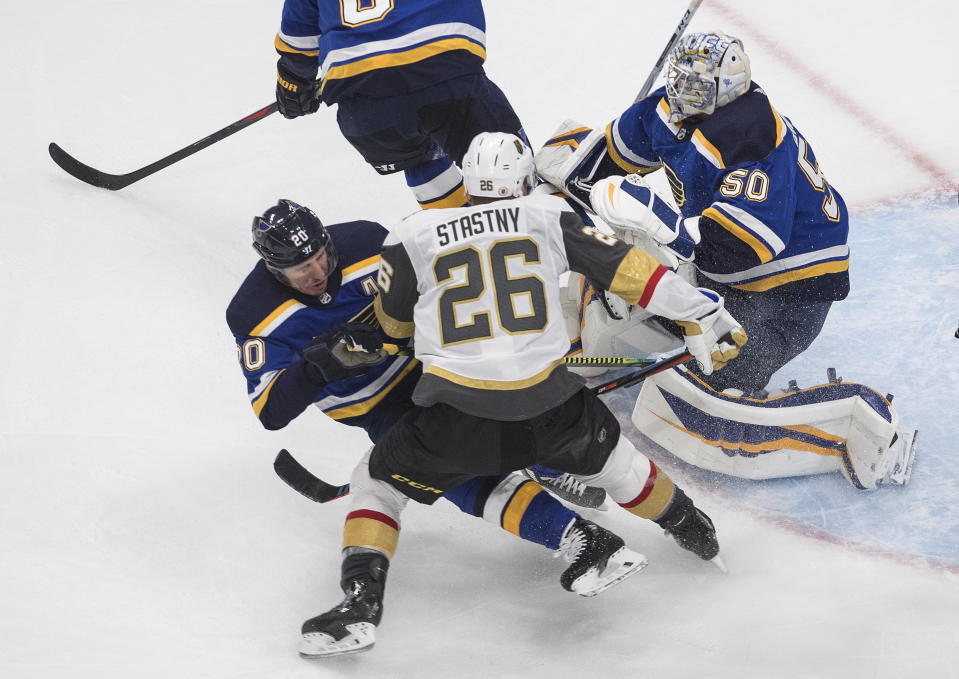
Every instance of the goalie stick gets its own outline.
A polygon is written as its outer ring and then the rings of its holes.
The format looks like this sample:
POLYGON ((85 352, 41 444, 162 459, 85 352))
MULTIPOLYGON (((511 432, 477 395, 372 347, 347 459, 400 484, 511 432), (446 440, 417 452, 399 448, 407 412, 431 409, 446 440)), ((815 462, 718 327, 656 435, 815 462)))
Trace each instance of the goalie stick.
MULTIPOLYGON (((350 484, 333 485, 317 477, 299 463, 286 449, 281 449, 274 462, 274 470, 279 477, 292 488, 309 499, 321 503, 329 502, 349 494, 350 484)), ((592 388, 592 392, 597 395, 607 393, 612 390, 637 384, 650 376, 671 368, 693 358, 687 350, 677 355, 665 358, 647 365, 638 371, 623 378, 615 379, 592 388)), ((645 361, 645 359, 622 359, 624 360, 645 361)))
POLYGON ((652 85, 656 78, 659 74, 670 52, 679 41, 689 24, 693 16, 704 0, 692 0, 665 47, 663 51, 655 63, 653 68, 636 97, 634 103, 639 101, 647 96, 652 89, 652 85))
POLYGON ((52 141, 48 147, 49 154, 55 163, 67 173, 84 182, 97 187, 116 191, 155 173, 253 124, 277 111, 277 104, 274 102, 212 134, 142 168, 126 174, 109 174, 91 167, 77 160, 52 141))

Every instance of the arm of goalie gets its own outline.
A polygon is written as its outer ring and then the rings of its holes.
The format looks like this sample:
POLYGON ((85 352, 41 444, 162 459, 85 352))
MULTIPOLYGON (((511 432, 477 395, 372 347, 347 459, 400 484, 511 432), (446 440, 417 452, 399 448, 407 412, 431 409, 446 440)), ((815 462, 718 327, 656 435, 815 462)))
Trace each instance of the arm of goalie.
POLYGON ((694 255, 694 249, 700 239, 698 224, 699 217, 685 219, 655 193, 645 180, 637 174, 624 177, 607 177, 596 182, 589 193, 592 210, 602 219, 619 230, 626 232, 632 230, 650 237, 657 243, 667 248, 683 261, 690 261, 694 255))

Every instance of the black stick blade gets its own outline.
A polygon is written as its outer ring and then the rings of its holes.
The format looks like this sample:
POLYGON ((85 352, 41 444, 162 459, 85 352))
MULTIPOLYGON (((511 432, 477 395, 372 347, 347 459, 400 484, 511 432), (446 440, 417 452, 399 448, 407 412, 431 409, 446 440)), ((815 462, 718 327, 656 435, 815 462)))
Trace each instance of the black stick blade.
POLYGON ((274 462, 274 469, 277 475, 289 486, 307 498, 316 502, 323 503, 329 502, 349 494, 349 484, 337 486, 328 483, 316 477, 299 463, 286 449, 281 449, 274 462))
POLYGON ((104 173, 80 162, 65 151, 55 143, 51 142, 48 147, 49 154, 55 163, 66 172, 81 181, 94 186, 111 190, 117 190, 126 186, 129 182, 125 181, 123 176, 104 173))

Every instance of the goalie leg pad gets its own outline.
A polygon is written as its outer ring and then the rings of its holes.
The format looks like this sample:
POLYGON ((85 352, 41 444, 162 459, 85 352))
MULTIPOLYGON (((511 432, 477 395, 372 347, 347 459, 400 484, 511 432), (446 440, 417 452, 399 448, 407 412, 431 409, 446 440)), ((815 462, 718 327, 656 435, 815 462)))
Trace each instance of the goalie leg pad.
POLYGON ((716 392, 688 371, 675 369, 646 380, 633 412, 633 422, 647 436, 687 463, 703 468, 747 479, 761 479, 808 475, 840 470, 856 488, 873 489, 886 474, 896 451, 888 452, 900 420, 889 402, 872 389, 856 383, 831 383, 764 399, 755 399, 716 392))

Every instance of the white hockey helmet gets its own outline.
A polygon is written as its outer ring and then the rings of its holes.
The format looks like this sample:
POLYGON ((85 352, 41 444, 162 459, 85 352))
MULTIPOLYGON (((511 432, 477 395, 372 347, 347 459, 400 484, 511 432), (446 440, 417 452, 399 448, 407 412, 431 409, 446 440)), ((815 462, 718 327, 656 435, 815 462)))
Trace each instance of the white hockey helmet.
POLYGON ((466 193, 472 197, 484 197, 500 199, 526 195, 536 183, 535 170, 532 151, 520 138, 513 134, 497 132, 483 132, 474 137, 463 159, 462 168, 466 193))
POLYGON ((748 91, 752 79, 749 59, 744 50, 742 41, 719 31, 704 33, 693 33, 686 36, 672 50, 667 61, 666 84, 667 96, 671 111, 670 122, 678 123, 691 116, 712 114, 716 108, 724 106, 748 91))

